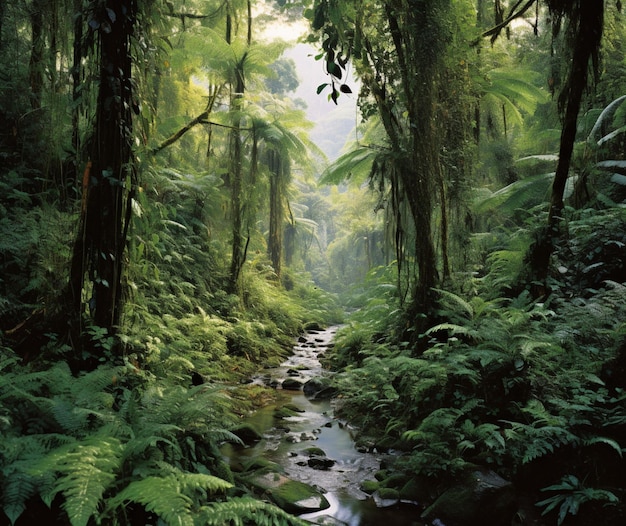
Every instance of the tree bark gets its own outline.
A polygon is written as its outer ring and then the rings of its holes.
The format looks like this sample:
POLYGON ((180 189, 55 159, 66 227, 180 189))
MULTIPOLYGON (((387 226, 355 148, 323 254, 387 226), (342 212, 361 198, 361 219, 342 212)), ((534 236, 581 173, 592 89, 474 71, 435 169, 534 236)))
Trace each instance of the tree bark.
POLYGON ((604 18, 604 3, 600 0, 584 0, 580 2, 580 13, 570 13, 577 31, 573 36, 574 40, 571 69, 561 97, 562 103, 565 108, 560 142, 559 157, 551 194, 548 223, 531 250, 529 257, 532 275, 532 279, 542 281, 546 279, 549 269, 550 259, 555 247, 555 242, 560 233, 560 223, 564 206, 564 193, 568 177, 576 136, 578 116, 584 91, 587 85, 590 62, 599 48, 603 30, 604 18))
POLYGON ((136 13, 136 0, 117 1, 109 0, 98 7, 89 27, 97 26, 99 42, 99 88, 94 132, 91 142, 91 162, 84 174, 82 225, 75 243, 69 287, 76 318, 80 320, 84 313, 83 298, 86 273, 92 289, 85 292, 91 296, 88 305, 93 324, 106 329, 109 334, 115 334, 120 318, 122 304, 121 289, 124 250, 126 244, 127 224, 133 183, 132 162, 132 93, 130 41, 133 31, 136 13))

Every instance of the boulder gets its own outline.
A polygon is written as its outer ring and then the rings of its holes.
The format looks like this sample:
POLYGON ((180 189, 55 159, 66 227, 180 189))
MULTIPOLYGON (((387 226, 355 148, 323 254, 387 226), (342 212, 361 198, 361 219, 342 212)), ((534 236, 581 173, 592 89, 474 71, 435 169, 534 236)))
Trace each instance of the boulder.
POLYGON ((514 490, 512 483, 507 481, 491 470, 476 469, 466 474, 462 479, 461 483, 450 488, 438 497, 433 504, 423 512, 422 518, 431 521, 438 519, 448 526, 483 526, 487 524, 510 524, 515 512, 516 506, 514 490))
POLYGON ((378 508, 383 508, 395 506, 400 501, 400 496, 398 490, 391 488, 380 488, 374 492, 372 496, 375 503, 378 508))
POLYGON ((301 390, 303 385, 302 382, 294 378, 286 378, 282 383, 282 389, 287 390, 293 390, 297 391, 301 390))
POLYGON ((312 378, 306 382, 302 388, 304 393, 307 398, 319 400, 323 400, 332 398, 338 392, 334 387, 330 386, 328 381, 322 378, 312 378))
POLYGON ((276 505, 288 513, 295 514, 310 513, 330 508, 330 504, 323 494, 318 490, 312 486, 298 481, 293 480, 281 474, 275 473, 267 473, 253 478, 248 481, 257 489, 261 491, 267 495, 276 505))
POLYGON ((335 463, 335 461, 324 456, 312 455, 308 460, 308 466, 314 469, 319 470, 329 470, 335 463))

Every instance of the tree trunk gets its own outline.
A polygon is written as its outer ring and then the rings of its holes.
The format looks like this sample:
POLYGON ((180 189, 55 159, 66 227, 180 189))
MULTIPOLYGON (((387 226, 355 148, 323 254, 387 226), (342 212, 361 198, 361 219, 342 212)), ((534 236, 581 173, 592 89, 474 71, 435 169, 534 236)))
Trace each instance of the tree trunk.
POLYGON ((31 53, 29 63, 29 77, 31 93, 31 106, 33 110, 41 109, 43 85, 43 59, 45 46, 44 42, 43 25, 43 6, 41 0, 35 0, 31 6, 31 11, 30 15, 31 23, 31 53))
POLYGON ((91 141, 91 162, 85 172, 83 189, 87 194, 83 196, 82 227, 75 243, 70 280, 70 290, 76 318, 80 319, 84 313, 82 298, 86 272, 92 287, 88 304, 93 323, 111 334, 115 334, 121 313, 121 282, 132 189, 132 94, 130 41, 136 14, 136 0, 115 1, 109 0, 96 11, 99 36, 99 89, 94 134, 91 141))
POLYGON ((230 291, 237 295, 239 288, 239 280, 241 271, 245 262, 245 246, 243 230, 243 192, 242 147, 240 133, 239 113, 241 101, 245 88, 242 65, 235 70, 236 79, 232 101, 233 110, 235 114, 235 122, 230 135, 230 161, 231 167, 229 180, 231 193, 232 223, 232 249, 230 275, 230 291))
POLYGON ((270 176, 270 212, 269 223, 268 254, 275 273, 280 279, 282 262, 282 251, 283 219, 284 210, 283 205, 283 185, 281 182, 283 179, 283 163, 280 154, 272 148, 267 151, 267 160, 270 176))
POLYGON ((604 4, 599 0, 580 1, 580 13, 571 14, 578 23, 578 32, 573 36, 575 40, 569 77, 560 99, 565 107, 558 162, 552 187, 548 223, 531 249, 529 256, 533 280, 544 281, 548 275, 550 258, 554 250, 556 238, 560 235, 560 222, 564 205, 563 199, 576 137, 578 115, 580 110, 583 94, 587 84, 590 61, 600 44, 603 28, 604 4))

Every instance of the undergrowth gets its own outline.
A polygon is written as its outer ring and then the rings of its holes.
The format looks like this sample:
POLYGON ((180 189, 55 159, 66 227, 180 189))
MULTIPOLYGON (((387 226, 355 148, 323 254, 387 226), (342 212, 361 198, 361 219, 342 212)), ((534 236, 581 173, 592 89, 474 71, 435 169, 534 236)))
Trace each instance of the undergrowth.
MULTIPOLYGON (((599 498, 613 506, 624 497, 623 472, 626 443, 626 410, 625 353, 626 285, 606 277, 615 277, 625 260, 614 255, 621 245, 622 211, 583 212, 570 222, 570 237, 557 253, 570 258, 557 263, 550 279, 551 294, 539 300, 532 298, 530 285, 527 290, 511 287, 515 276, 502 254, 510 249, 500 244, 484 262, 491 267, 451 289, 438 291, 438 323, 423 334, 430 342, 427 350, 419 355, 396 335, 394 302, 389 300, 383 282, 369 287, 369 300, 338 335, 334 355, 328 360, 340 370, 335 380, 340 393, 337 403, 339 415, 355 424, 368 444, 404 451, 396 467, 411 477, 425 477, 434 481, 455 481, 464 472, 477 466, 490 468, 513 481, 519 490, 533 494, 546 514, 558 514, 559 525, 574 507, 599 498), (555 491, 561 479, 578 481, 569 489, 547 499, 538 491, 555 491), (616 228, 597 228, 604 221, 616 228), (603 269, 601 274, 592 274, 594 268, 603 269)), ((509 245, 519 251, 519 239, 509 245)))

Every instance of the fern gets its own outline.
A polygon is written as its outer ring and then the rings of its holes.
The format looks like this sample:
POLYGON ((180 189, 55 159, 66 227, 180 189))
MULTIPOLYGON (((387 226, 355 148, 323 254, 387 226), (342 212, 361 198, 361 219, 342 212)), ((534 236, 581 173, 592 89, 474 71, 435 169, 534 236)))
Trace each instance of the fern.
POLYGON ((67 514, 72 526, 86 526, 90 519, 97 514, 104 492, 113 484, 121 467, 122 451, 122 445, 119 440, 109 437, 91 436, 81 442, 60 447, 45 457, 32 468, 32 472, 41 475, 51 472, 57 472, 58 476, 50 492, 41 496, 49 505, 57 494, 61 493, 64 498, 63 507, 67 514))
POLYGON ((234 526, 241 526, 252 525, 259 526, 305 526, 311 523, 293 516, 270 504, 247 497, 229 499, 224 502, 217 502, 202 508, 199 523, 204 526, 220 526, 227 524, 234 526))
POLYGON ((232 484, 214 476, 195 473, 188 473, 177 470, 170 470, 174 472, 164 476, 150 476, 143 479, 133 481, 115 496, 108 500, 107 506, 112 510, 131 502, 141 504, 147 511, 156 513, 162 520, 171 525, 178 524, 182 526, 194 526, 194 503, 199 499, 191 497, 198 491, 204 494, 205 499, 207 494, 222 493, 231 488, 232 484))

